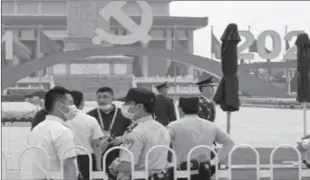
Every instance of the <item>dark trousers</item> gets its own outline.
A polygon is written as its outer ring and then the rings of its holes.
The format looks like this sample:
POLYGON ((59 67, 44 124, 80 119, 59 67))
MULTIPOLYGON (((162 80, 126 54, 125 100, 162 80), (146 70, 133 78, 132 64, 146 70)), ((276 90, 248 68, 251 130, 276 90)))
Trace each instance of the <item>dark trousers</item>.
MULTIPOLYGON (((78 170, 79 168, 80 175, 78 179, 81 180, 89 180, 89 174, 90 176, 89 167, 89 159, 88 155, 78 155, 77 158, 78 170)), ((91 161, 93 168, 93 172, 96 168, 95 157, 93 153, 92 155, 92 163, 91 161)))

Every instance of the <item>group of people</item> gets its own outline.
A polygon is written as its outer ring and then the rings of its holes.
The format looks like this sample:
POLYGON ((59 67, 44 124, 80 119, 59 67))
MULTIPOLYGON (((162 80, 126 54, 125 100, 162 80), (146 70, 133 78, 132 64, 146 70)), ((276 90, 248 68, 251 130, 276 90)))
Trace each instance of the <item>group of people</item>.
POLYGON ((234 145, 233 140, 214 123, 215 117, 215 105, 212 100, 214 89, 213 79, 209 79, 197 83, 201 92, 201 97, 180 97, 177 107, 180 115, 180 120, 176 118, 176 109, 173 100, 167 96, 168 84, 164 83, 157 86, 158 96, 149 90, 142 88, 130 88, 125 97, 120 99, 124 104, 119 108, 113 104, 114 98, 114 91, 108 87, 99 88, 96 93, 97 107, 86 113, 82 112, 85 100, 82 92, 67 89, 63 87, 57 86, 47 92, 41 102, 45 105, 37 113, 33 119, 28 145, 44 148, 49 156, 49 160, 43 153, 34 153, 31 162, 33 179, 49 179, 47 172, 61 172, 61 162, 63 162, 64 179, 81 180, 90 179, 89 165, 96 171, 106 170, 110 179, 132 179, 131 174, 132 170, 137 171, 145 170, 146 153, 153 147, 160 145, 171 147, 177 156, 175 160, 167 148, 162 147, 153 149, 148 157, 149 179, 173 179, 172 162, 177 161, 177 169, 184 170, 191 168, 191 180, 200 179, 210 179, 215 172, 216 160, 215 155, 205 148, 197 148, 191 155, 190 167, 186 164, 189 151, 196 146, 203 145, 213 148, 215 143, 223 145, 218 154, 219 162, 225 159, 234 145), (122 149, 114 150, 106 154, 109 149, 119 145, 132 153, 122 149), (88 151, 92 157, 92 162, 89 164, 88 151), (106 157, 102 164, 104 154, 106 157), (47 160, 50 168, 48 171, 47 160), (133 154, 133 163, 131 158, 133 154), (83 148, 75 148, 78 146, 83 148))

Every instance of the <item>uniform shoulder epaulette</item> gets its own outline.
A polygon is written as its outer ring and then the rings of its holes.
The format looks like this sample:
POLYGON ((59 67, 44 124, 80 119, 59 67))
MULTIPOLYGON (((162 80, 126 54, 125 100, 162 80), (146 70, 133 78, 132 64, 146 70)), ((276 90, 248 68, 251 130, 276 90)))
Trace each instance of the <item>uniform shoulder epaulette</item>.
POLYGON ((131 125, 127 127, 126 131, 129 132, 130 132, 136 127, 137 127, 138 124, 136 123, 135 123, 131 124, 131 125))

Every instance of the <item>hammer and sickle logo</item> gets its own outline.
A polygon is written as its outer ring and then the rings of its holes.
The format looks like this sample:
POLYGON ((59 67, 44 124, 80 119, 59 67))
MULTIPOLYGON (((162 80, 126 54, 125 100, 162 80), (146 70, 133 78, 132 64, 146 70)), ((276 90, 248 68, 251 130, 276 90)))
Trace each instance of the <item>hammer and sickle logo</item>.
POLYGON ((132 33, 125 36, 118 36, 109 33, 98 27, 95 31, 96 36, 91 40, 95 44, 100 44, 104 41, 113 44, 123 45, 132 44, 139 41, 146 44, 151 40, 151 36, 148 34, 151 28, 153 23, 153 19, 152 10, 148 3, 145 1, 137 1, 137 2, 141 9, 142 13, 141 24, 137 25, 122 9, 127 2, 125 1, 112 1, 105 6, 99 13, 102 18, 108 21, 113 17, 126 29, 132 33))

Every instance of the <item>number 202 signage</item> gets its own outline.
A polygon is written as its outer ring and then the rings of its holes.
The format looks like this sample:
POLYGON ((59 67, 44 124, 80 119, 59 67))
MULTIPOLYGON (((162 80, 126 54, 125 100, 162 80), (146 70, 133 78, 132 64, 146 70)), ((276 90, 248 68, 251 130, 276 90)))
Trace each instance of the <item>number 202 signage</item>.
MULTIPOLYGON (((256 51, 261 58, 266 59, 272 59, 276 58, 280 55, 282 48, 282 43, 283 41, 278 33, 272 30, 266 30, 259 34, 256 40, 256 47, 257 51, 256 51), (272 40, 272 48, 267 50, 265 47, 267 37, 270 37, 272 40)), ((245 38, 245 39, 238 48, 239 54, 239 59, 250 60, 254 59, 254 54, 250 52, 243 52, 248 49, 255 43, 255 38, 253 34, 249 31, 239 31, 240 36, 245 38)), ((294 46, 288 48, 284 54, 283 58, 286 59, 290 60, 292 59, 296 59, 296 55, 297 49, 294 43, 294 46)), ((298 36, 298 34, 305 32, 303 31, 289 31, 284 37, 284 41, 287 42, 291 42, 293 38, 298 36)))

